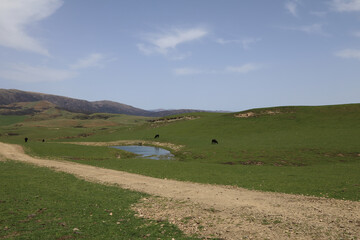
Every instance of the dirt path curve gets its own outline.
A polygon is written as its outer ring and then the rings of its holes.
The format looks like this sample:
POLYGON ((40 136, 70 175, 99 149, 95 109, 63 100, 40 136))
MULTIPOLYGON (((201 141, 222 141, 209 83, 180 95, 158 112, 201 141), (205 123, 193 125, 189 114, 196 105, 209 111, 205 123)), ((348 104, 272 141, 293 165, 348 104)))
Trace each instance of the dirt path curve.
POLYGON ((186 233, 196 233, 204 237, 219 237, 225 239, 360 239, 360 202, 355 202, 285 194, 254 191, 239 188, 215 185, 209 185, 155 178, 70 162, 41 159, 26 155, 20 146, 0 143, 0 158, 17 160, 34 164, 73 174, 89 181, 110 184, 116 184, 124 188, 147 193, 157 196, 144 199, 134 207, 140 217, 156 219, 160 221, 166 219, 176 224, 186 233))

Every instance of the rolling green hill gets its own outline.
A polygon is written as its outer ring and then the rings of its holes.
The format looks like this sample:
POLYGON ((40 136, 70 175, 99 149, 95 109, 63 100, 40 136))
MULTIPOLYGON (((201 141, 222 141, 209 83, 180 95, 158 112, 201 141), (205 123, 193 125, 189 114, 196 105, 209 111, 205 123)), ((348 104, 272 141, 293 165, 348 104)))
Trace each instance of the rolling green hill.
POLYGON ((191 116, 193 120, 170 121, 173 117, 165 118, 161 121, 151 122, 117 134, 100 134, 89 137, 87 141, 106 141, 122 139, 142 139, 151 140, 155 134, 160 134, 159 141, 168 142, 185 146, 178 156, 182 161, 188 161, 235 164, 254 164, 287 165, 309 165, 337 160, 346 161, 357 159, 360 152, 359 146, 360 140, 360 104, 313 107, 283 107, 251 110, 238 113, 217 114, 213 113, 199 113, 180 115, 178 117, 191 116), (213 138, 218 140, 218 145, 210 144, 213 138))
MULTIPOLYGON (((115 114, 99 115, 82 115, 70 113, 54 118, 39 118, 38 114, 23 120, 15 118, 12 125, 0 124, 0 141, 24 144, 28 152, 34 155, 59 158, 109 168, 127 171, 157 177, 216 184, 237 185, 245 188, 262 190, 360 200, 360 104, 307 107, 281 107, 249 110, 237 113, 195 113, 178 115, 156 119, 115 114), (155 141, 182 145, 181 150, 174 152, 177 160, 171 161, 141 159, 110 150, 106 147, 77 146, 63 143, 76 141, 103 142, 119 140, 140 140, 153 141, 156 133, 161 137, 155 141), (25 145, 22 140, 26 135, 31 141, 25 145), (211 139, 216 139, 220 144, 211 144, 211 139), (47 140, 46 144, 40 143, 43 138, 47 140), (122 155, 121 159, 116 157, 122 155)), ((10 123, 11 116, 2 116, 1 120, 10 123)))
POLYGON ((48 94, 32 92, 23 91, 15 89, 0 89, 0 114, 8 114, 12 113, 25 114, 31 114, 32 112, 27 109, 29 111, 21 111, 23 106, 29 103, 42 102, 46 102, 51 104, 57 108, 72 112, 89 114, 94 113, 103 113, 124 114, 138 116, 158 117, 162 116, 166 116, 174 114, 193 112, 199 112, 199 110, 185 109, 154 111, 149 111, 133 107, 129 105, 111 101, 94 101, 94 102, 66 97, 48 94))

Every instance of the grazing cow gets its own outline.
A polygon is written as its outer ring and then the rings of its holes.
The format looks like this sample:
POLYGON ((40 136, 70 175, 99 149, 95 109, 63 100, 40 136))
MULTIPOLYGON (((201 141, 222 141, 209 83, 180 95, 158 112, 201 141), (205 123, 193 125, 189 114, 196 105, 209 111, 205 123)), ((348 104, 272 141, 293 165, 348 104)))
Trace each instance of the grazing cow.
POLYGON ((24 140, 25 140, 25 143, 28 142, 28 138, 26 136, 24 140))
POLYGON ((216 139, 212 139, 212 144, 218 144, 218 141, 216 139))
POLYGON ((45 142, 45 139, 42 139, 42 142, 45 142))
POLYGON ((154 138, 154 139, 159 138, 159 134, 156 134, 154 138))

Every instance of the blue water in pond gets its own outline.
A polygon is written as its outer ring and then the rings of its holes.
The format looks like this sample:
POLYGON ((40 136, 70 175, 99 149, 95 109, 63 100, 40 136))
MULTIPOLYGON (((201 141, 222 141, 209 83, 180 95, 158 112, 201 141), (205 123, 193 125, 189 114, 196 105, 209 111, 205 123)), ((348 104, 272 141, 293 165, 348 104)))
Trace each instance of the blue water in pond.
POLYGON ((130 152, 140 155, 142 157, 150 159, 160 160, 165 159, 163 160, 169 159, 167 160, 173 159, 174 155, 169 151, 158 147, 146 146, 114 146, 114 148, 115 148, 130 152))

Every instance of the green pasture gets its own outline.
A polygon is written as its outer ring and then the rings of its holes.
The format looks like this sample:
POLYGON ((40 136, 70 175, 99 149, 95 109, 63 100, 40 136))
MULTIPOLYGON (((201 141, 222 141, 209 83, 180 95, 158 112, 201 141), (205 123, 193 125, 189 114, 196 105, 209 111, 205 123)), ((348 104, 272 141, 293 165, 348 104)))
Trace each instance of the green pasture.
POLYGON ((25 120, 26 116, 12 116, 0 115, 0 127, 9 125, 14 124, 18 123, 16 122, 21 122, 25 120))
POLYGON ((360 104, 313 107, 285 107, 249 110, 240 114, 251 112, 252 116, 247 118, 235 117, 235 113, 195 113, 163 118, 164 121, 149 122, 147 118, 118 115, 112 115, 91 126, 91 121, 99 120, 92 115, 86 116, 73 114, 58 118, 39 121, 26 120, 20 123, 9 125, 0 124, 0 141, 23 144, 29 154, 52 158, 57 158, 157 177, 216 184, 234 185, 251 189, 329 197, 343 199, 360 200, 360 104), (139 159, 128 153, 105 147, 95 147, 71 145, 63 142, 82 141, 102 142, 120 140, 143 140, 152 141, 155 134, 160 134, 160 138, 155 141, 166 142, 185 146, 179 151, 175 152, 176 160, 166 161, 139 159), (165 121, 184 116, 193 117, 192 120, 165 121), (31 140, 26 144, 22 143, 25 135, 31 140), (220 144, 210 144, 213 138, 217 139, 220 144), (9 136, 9 131, 18 134, 9 136), (43 138, 48 141, 40 143, 43 138))
POLYGON ((196 239, 189 237, 185 237, 179 229, 165 221, 158 222, 141 219, 134 216, 135 213, 131 210, 131 205, 148 195, 114 187, 86 182, 71 175, 12 161, 0 162, 0 239, 7 239, 136 239, 196 239))
POLYGON ((59 115, 47 114, 53 111, 50 109, 33 116, 16 116, 0 115, 0 141, 12 143, 23 143, 24 138, 27 137, 33 142, 38 142, 44 139, 47 141, 56 141, 60 142, 65 141, 85 141, 89 136, 98 135, 116 135, 117 133, 125 131, 142 124, 146 122, 149 118, 115 114, 94 114, 90 115, 71 113, 62 110, 59 115))
POLYGON ((241 165, 235 165, 211 163, 191 161, 167 160, 156 160, 133 158, 135 156, 120 150, 108 147, 81 146, 79 145, 55 143, 31 143, 26 146, 29 154, 43 157, 61 159, 106 168, 130 172, 159 178, 163 178, 204 183, 239 186, 250 189, 268 191, 336 198, 341 199, 356 200, 360 200, 360 166, 359 162, 337 162, 317 164, 307 166, 241 165))

